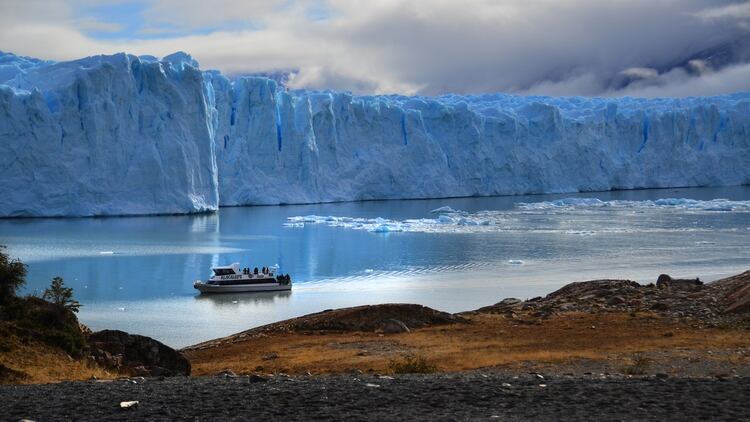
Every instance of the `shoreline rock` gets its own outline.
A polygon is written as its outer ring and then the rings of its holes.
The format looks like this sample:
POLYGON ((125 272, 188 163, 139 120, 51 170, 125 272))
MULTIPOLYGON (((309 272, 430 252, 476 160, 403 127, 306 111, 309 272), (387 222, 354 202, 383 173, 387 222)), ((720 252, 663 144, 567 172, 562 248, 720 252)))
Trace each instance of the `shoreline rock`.
POLYGON ((88 340, 91 358, 96 362, 109 369, 135 376, 189 376, 191 372, 191 364, 180 352, 154 339, 144 336, 132 334, 117 330, 102 330, 89 335, 88 340))
POLYGON ((512 318, 517 318, 522 314, 528 317, 539 318, 548 318, 554 315, 571 312, 595 313, 600 312, 654 312, 662 316, 697 325, 711 327, 741 327, 750 328, 750 318, 744 315, 750 311, 750 270, 737 275, 706 284, 697 279, 675 279, 665 274, 659 276, 656 283, 643 285, 631 280, 596 280, 570 283, 545 297, 522 301, 511 298, 505 299, 493 305, 465 313, 500 313, 512 318))

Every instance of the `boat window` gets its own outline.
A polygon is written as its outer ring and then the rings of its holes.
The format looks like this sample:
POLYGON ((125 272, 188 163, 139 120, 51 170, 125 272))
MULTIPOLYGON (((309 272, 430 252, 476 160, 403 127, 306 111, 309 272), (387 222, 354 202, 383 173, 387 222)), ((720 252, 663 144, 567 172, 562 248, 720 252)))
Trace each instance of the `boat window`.
POLYGON ((236 273, 231 269, 215 269, 213 270, 215 274, 215 275, 220 276, 227 275, 231 275, 236 273))

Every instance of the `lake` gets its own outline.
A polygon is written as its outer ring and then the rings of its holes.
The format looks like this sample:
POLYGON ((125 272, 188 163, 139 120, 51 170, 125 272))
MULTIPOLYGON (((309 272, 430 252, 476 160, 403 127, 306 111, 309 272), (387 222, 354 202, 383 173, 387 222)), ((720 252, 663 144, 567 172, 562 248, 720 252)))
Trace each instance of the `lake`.
POLYGON ((0 220, 0 244, 8 245, 8 253, 30 265, 26 293, 41 292, 54 276, 62 276, 82 305, 78 318, 94 330, 112 328, 150 336, 177 348, 275 321, 331 308, 392 302, 416 303, 451 312, 464 311, 495 303, 505 297, 527 298, 548 293, 568 282, 597 278, 625 278, 652 283, 660 273, 710 280, 750 269, 750 186, 740 187, 667 189, 528 196, 356 202, 328 204, 223 208, 213 215, 0 220), (211 266, 234 262, 251 267, 277 265, 295 281, 293 292, 199 296, 192 286, 194 280, 208 277, 211 266))

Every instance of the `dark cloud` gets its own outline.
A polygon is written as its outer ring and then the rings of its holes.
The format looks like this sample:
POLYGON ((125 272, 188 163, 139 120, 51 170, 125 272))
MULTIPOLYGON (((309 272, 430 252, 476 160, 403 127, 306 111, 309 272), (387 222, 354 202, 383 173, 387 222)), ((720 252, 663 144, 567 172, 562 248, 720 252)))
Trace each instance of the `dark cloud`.
POLYGON ((295 69, 292 87, 331 88, 363 93, 417 93, 421 94, 507 92, 561 95, 702 95, 726 93, 730 90, 750 90, 750 78, 743 79, 743 71, 750 60, 750 2, 730 0, 469 0, 458 2, 453 0, 353 2, 349 0, 248 2, 236 0, 221 0, 220 7, 207 6, 207 2, 145 2, 143 28, 158 28, 161 23, 189 32, 194 28, 194 35, 121 40, 100 40, 85 36, 75 25, 83 18, 68 10, 42 14, 26 13, 34 0, 18 3, 19 7, 3 7, 0 30, 0 47, 19 53, 57 59, 126 50, 138 54, 164 55, 180 49, 192 53, 205 68, 217 68, 234 75, 295 69), (311 4, 317 9, 315 20, 310 17, 311 4), (205 32, 208 26, 218 30, 205 32))

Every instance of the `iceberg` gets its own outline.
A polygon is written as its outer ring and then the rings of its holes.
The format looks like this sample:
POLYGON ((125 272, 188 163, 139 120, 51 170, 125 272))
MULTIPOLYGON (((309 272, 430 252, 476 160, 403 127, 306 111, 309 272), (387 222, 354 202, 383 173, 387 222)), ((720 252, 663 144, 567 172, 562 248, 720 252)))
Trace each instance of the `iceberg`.
POLYGON ((184 52, 162 58, 117 54, 56 63, 0 52, 0 216, 74 216, 190 213, 216 210, 219 206, 311 203, 379 199, 407 199, 575 192, 668 187, 737 185, 750 184, 750 93, 710 97, 646 99, 631 98, 535 97, 500 94, 438 96, 356 95, 347 92, 290 90, 263 76, 230 78, 214 70, 201 71, 197 62, 184 52))

